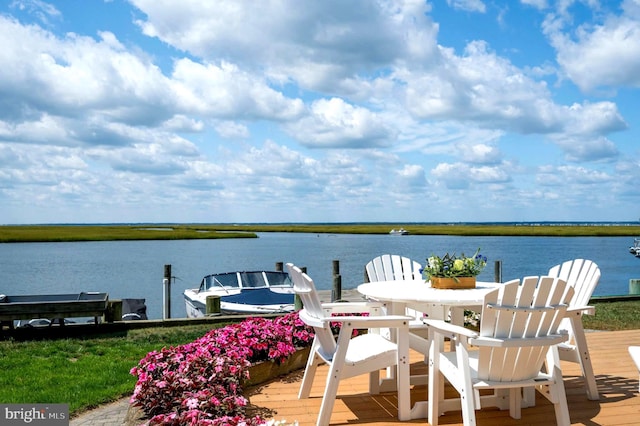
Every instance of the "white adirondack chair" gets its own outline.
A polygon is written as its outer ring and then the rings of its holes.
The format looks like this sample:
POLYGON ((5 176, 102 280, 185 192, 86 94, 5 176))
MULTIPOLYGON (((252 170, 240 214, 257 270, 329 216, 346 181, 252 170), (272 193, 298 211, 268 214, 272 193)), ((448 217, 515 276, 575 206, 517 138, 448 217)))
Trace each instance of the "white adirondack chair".
POLYGON ((575 289, 575 295, 569 307, 566 318, 561 327, 569 330, 569 340, 559 346, 561 360, 563 360, 580 364, 584 380, 585 380, 588 399, 593 400, 599 400, 599 395, 582 322, 583 314, 594 315, 595 307, 587 305, 599 281, 601 275, 599 267, 591 260, 577 259, 562 263, 551 268, 548 274, 549 276, 558 277, 564 280, 575 289))
MULTIPOLYGON (((421 271, 422 265, 416 261, 414 261, 407 257, 396 255, 385 254, 377 257, 368 262, 365 269, 369 282, 401 280, 423 280, 421 271)), ((405 313, 413 318, 410 322, 410 327, 409 342, 411 348, 421 353, 425 354, 425 360, 428 354, 429 343, 428 338, 428 331, 423 322, 424 315, 429 316, 428 312, 420 312, 413 309, 407 308, 405 313)))
POLYGON ((558 328, 565 314, 574 291, 561 279, 549 277, 525 277, 522 281, 514 280, 485 295, 479 333, 439 320, 424 320, 432 333, 429 368, 429 398, 428 421, 433 426, 438 425, 438 417, 442 412, 462 409, 464 426, 476 425, 475 412, 483 406, 496 406, 502 409, 509 409, 511 417, 519 419, 521 414, 523 388, 536 388, 554 404, 557 425, 571 425, 558 353, 558 344, 568 339, 567 332, 560 332, 558 328), (460 394, 460 398, 444 400, 444 376, 460 394), (449 337, 456 348, 456 352, 444 352, 442 348, 444 337, 449 337), (480 396, 480 389, 494 389, 494 394, 480 396), (477 346, 478 350, 469 350, 470 345, 477 346), (509 398, 505 399, 507 389, 509 398))
POLYGON ((410 419, 410 404, 408 326, 410 317, 381 315, 383 313, 382 304, 367 302, 341 303, 321 303, 312 279, 293 264, 288 263, 287 267, 293 282, 295 292, 300 296, 304 307, 299 314, 302 321, 314 328, 315 335, 299 393, 298 398, 308 398, 318 365, 324 362, 328 364, 329 369, 320 410, 317 420, 317 426, 328 425, 330 420, 340 380, 368 373, 370 374, 370 393, 377 394, 380 388, 380 370, 393 366, 397 366, 398 416, 401 421, 410 419), (352 338, 353 329, 392 328, 396 330, 397 344, 376 333, 361 334, 352 338), (341 326, 337 341, 329 327, 332 322, 339 322, 341 326), (365 312, 368 316, 352 315, 365 312), (332 313, 343 314, 332 317, 332 313))
POLYGON ((416 261, 411 260, 410 258, 394 255, 385 254, 377 257, 367 263, 366 268, 367 275, 370 282, 398 280, 422 280, 422 274, 420 271, 422 265, 416 261))

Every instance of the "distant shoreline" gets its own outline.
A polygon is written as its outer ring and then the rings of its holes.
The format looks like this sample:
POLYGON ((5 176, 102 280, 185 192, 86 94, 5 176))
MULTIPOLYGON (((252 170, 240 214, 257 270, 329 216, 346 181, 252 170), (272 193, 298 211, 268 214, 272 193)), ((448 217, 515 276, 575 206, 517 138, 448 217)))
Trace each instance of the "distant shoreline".
POLYGON ((410 233, 405 236, 393 236, 393 238, 409 238, 413 235, 499 236, 582 237, 615 236, 640 237, 640 223, 624 222, 519 222, 499 223, 393 223, 289 224, 148 224, 34 225, 14 225, 0 226, 0 243, 39 242, 119 241, 124 240, 175 240, 198 239, 239 238, 258 238, 257 232, 285 232, 327 234, 388 234, 392 229, 403 228, 410 233))

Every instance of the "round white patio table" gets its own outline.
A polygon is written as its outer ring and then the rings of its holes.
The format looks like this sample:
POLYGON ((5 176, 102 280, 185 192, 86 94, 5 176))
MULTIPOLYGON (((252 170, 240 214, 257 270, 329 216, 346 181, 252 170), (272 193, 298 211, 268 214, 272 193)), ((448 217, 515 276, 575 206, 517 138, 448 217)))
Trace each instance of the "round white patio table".
POLYGON ((430 312, 433 319, 445 319, 449 309, 458 307, 465 308, 480 308, 487 293, 501 285, 500 283, 476 282, 476 288, 468 289, 440 289, 432 288, 430 283, 420 280, 400 280, 396 281, 382 281, 360 284, 356 290, 367 298, 388 303, 389 314, 404 314, 406 307, 421 312, 430 312))
MULTIPOLYGON (((462 324, 464 319, 464 309, 476 310, 480 311, 486 294, 499 287, 500 283, 476 282, 476 288, 470 289, 436 289, 423 280, 400 280, 396 281, 380 281, 360 284, 357 288, 358 292, 367 298, 385 303, 388 315, 404 315, 408 308, 419 312, 432 319, 446 319, 451 310, 451 321, 455 324, 462 324)), ((411 410, 411 419, 427 418, 427 401, 416 401, 411 410)), ((395 370, 390 370, 386 379, 382 380, 381 389, 388 391, 395 390, 395 370)), ((411 376, 410 383, 422 383, 427 376, 411 376)))

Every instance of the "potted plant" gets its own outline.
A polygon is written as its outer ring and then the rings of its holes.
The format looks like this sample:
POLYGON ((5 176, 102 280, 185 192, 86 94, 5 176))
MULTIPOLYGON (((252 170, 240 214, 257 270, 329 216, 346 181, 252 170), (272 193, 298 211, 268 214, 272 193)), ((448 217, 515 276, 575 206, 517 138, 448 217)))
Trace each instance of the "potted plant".
POLYGON ((458 289, 475 288, 476 282, 476 277, 484 268, 486 264, 487 258, 480 254, 479 248, 472 257, 466 257, 463 252, 460 256, 452 255, 447 253, 442 257, 433 255, 427 259, 427 263, 423 270, 423 275, 433 288, 458 289))

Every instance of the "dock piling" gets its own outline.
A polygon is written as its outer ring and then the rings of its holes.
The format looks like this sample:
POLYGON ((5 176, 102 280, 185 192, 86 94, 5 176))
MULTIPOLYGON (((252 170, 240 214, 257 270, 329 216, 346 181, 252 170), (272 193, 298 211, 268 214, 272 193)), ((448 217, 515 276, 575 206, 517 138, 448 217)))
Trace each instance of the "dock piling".
POLYGON ((206 308, 205 306, 206 314, 207 316, 212 315, 218 315, 221 313, 220 296, 214 295, 210 295, 206 297, 206 308))
POLYGON ((334 302, 340 300, 342 297, 341 292, 342 294, 342 284, 340 272, 339 267, 339 260, 333 260, 333 288, 331 297, 331 301, 334 302))
POLYGON ((496 260, 494 264, 494 282, 498 283, 502 283, 502 261, 500 260, 496 260))
POLYGON ((166 264, 168 265, 164 265, 163 294, 163 318, 167 319, 171 318, 171 312, 170 308, 171 302, 171 264, 166 264))

